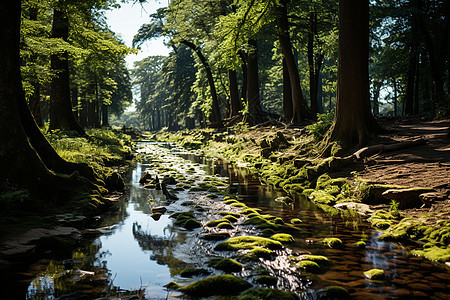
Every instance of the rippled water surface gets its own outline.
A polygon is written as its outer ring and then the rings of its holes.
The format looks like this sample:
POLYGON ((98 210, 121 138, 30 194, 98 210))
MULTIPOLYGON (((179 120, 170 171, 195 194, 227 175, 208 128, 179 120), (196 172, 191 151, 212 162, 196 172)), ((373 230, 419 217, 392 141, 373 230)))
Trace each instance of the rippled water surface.
MULTIPOLYGON (((126 193, 119 202, 117 211, 104 216, 100 228, 103 234, 84 247, 77 249, 68 257, 41 260, 29 269, 37 276, 28 286, 27 298, 32 299, 53 299, 64 294, 87 294, 89 298, 140 293, 149 299, 164 299, 174 297, 184 297, 180 293, 166 290, 163 286, 173 280, 182 285, 190 283, 200 278, 183 278, 179 275, 183 269, 190 267, 207 268, 213 275, 222 273, 208 267, 206 261, 211 258, 222 257, 236 257, 235 253, 213 251, 216 243, 199 239, 200 235, 217 230, 205 227, 190 231, 174 226, 170 214, 174 212, 193 210, 196 216, 203 224, 212 219, 219 219, 218 212, 223 211, 239 212, 240 209, 223 204, 221 195, 215 200, 206 196, 212 192, 200 191, 191 192, 187 189, 174 192, 180 200, 167 202, 161 191, 143 188, 138 182, 145 171, 163 178, 164 174, 184 174, 185 187, 193 186, 207 178, 215 178, 228 184, 218 189, 236 193, 247 206, 261 208, 263 212, 280 217, 287 223, 293 218, 299 218, 303 221, 298 232, 293 234, 296 242, 277 252, 278 258, 245 265, 245 270, 237 274, 255 285, 255 272, 262 267, 278 279, 277 288, 295 292, 300 298, 312 299, 316 290, 329 285, 337 285, 347 288, 354 298, 410 298, 450 299, 450 273, 443 268, 419 257, 409 257, 405 254, 408 249, 376 239, 381 233, 370 229, 359 216, 342 216, 333 212, 325 213, 306 199, 298 198, 291 206, 273 201, 282 194, 264 187, 250 174, 221 162, 186 153, 179 148, 149 143, 139 146, 145 158, 131 172, 126 193), (324 255, 333 263, 326 271, 319 274, 301 273, 289 265, 287 257, 305 253, 324 255), (373 268, 384 269, 389 279, 382 282, 371 282, 364 278, 363 272, 373 268), (342 249, 328 249, 318 242, 322 237, 339 237, 346 246, 342 249), (159 218, 152 216, 151 208, 165 205, 168 211, 159 218), (363 237, 368 239, 366 248, 361 251, 352 245, 363 237)), ((241 217, 235 228, 229 231, 231 235, 260 234, 254 227, 239 225, 246 217, 241 217)))

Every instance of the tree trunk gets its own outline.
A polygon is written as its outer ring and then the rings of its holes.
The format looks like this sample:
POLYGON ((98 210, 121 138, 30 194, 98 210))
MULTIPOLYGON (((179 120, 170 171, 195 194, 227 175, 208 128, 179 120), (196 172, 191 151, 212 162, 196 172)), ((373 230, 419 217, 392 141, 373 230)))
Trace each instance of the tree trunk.
POLYGON ((349 145, 354 144, 363 145, 366 141, 369 134, 374 132, 379 128, 370 110, 368 65, 369 51, 369 0, 339 0, 339 38, 338 61, 338 82, 335 120, 331 129, 331 140, 339 140, 349 145))
POLYGON ((220 109, 218 97, 216 90, 214 81, 210 67, 206 59, 202 53, 199 47, 188 41, 184 40, 180 43, 182 43, 189 47, 195 52, 202 63, 205 69, 207 76, 208 81, 210 88, 212 100, 212 111, 210 120, 213 127, 223 127, 222 119, 220 113, 220 109))
POLYGON ((239 115, 239 111, 241 110, 241 104, 239 96, 238 86, 237 79, 237 75, 235 70, 228 70, 229 83, 230 97, 230 113, 229 117, 233 117, 239 115))
POLYGON ((29 106, 33 116, 38 126, 41 127, 43 126, 41 111, 41 106, 40 108, 41 103, 40 98, 41 97, 40 90, 40 84, 38 83, 34 83, 33 86, 33 93, 31 97, 30 96, 30 101, 29 106))
POLYGON ((394 98, 394 116, 398 116, 398 105, 397 88, 397 82, 395 78, 394 78, 393 82, 394 98))
POLYGON ((417 54, 417 43, 414 41, 410 51, 409 67, 408 72, 408 76, 406 92, 405 101, 405 107, 404 114, 408 115, 412 115, 413 114, 414 92, 414 86, 416 74, 416 67, 418 55, 417 54))
POLYGON ((71 89, 71 98, 73 110, 73 113, 75 118, 79 123, 79 113, 78 96, 78 88, 75 84, 71 89))
POLYGON ((248 122, 252 125, 258 124, 262 122, 264 118, 263 113, 260 102, 259 79, 258 63, 257 50, 257 40, 249 40, 250 49, 249 49, 247 57, 247 71, 248 93, 248 108, 249 118, 248 122))
POLYGON ((292 47, 290 39, 289 26, 286 5, 287 1, 282 1, 281 5, 278 7, 277 26, 279 39, 282 52, 288 69, 292 93, 292 106, 293 116, 290 122, 297 123, 310 116, 307 105, 302 93, 299 74, 295 59, 292 51, 292 47))
POLYGON ((292 91, 290 81, 289 72, 287 66, 286 61, 283 57, 282 63, 283 61, 283 111, 285 120, 289 122, 291 120, 292 120, 293 115, 292 106, 292 91))
MULTIPOLYGON (((85 131, 84 131, 76 120, 72 111, 70 95, 69 73, 68 54, 66 50, 63 53, 51 55, 51 68, 57 75, 52 79, 50 97, 50 129, 61 129, 75 131, 82 135, 86 135, 85 131)), ((65 42, 68 39, 69 27, 68 19, 60 5, 62 4, 58 3, 54 9, 52 29, 52 38, 62 38, 65 42)))
POLYGON ((382 82, 378 80, 374 80, 373 84, 374 88, 373 97, 373 115, 379 115, 379 99, 380 91, 382 84, 382 82))
MULTIPOLYGON (((64 198, 57 194, 66 189, 63 185, 72 181, 72 177, 60 177, 49 171, 42 159, 47 153, 38 154, 30 143, 34 138, 27 135, 25 127, 30 131, 40 132, 27 106, 21 80, 19 51, 21 10, 20 1, 1 1, 0 6, 0 40, 4 43, 0 50, 0 164, 5 171, 0 173, 0 182, 9 182, 29 191, 32 199, 45 199, 42 204, 49 203, 53 200, 67 199, 71 196, 65 193, 64 198), (29 122, 35 126, 29 126, 29 122)), ((34 208, 28 205, 29 210, 34 208)))
POLYGON ((413 114, 416 115, 419 113, 419 99, 420 75, 420 66, 419 53, 417 54, 416 67, 415 74, 416 74, 415 78, 414 89, 414 93, 413 110, 413 114))
POLYGON ((241 58, 242 62, 241 69, 242 67, 242 78, 241 97, 241 103, 247 103, 247 93, 248 85, 247 64, 246 62, 247 58, 243 51, 240 50, 238 53, 241 58))
POLYGON ((109 123, 108 106, 104 104, 102 104, 101 113, 102 111, 102 127, 108 127, 110 126, 109 123))
POLYGON ((82 90, 80 93, 80 102, 79 117, 79 121, 80 125, 84 128, 88 127, 88 98, 87 100, 86 94, 87 94, 85 90, 82 90))

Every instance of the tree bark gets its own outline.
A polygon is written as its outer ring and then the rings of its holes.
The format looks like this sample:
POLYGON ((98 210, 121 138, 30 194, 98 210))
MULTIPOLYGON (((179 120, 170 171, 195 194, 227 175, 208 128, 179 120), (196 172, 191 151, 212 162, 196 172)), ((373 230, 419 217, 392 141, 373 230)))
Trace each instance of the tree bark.
POLYGON ((242 68, 242 78, 241 96, 241 102, 243 103, 247 103, 247 91, 248 85, 247 64, 246 62, 247 58, 243 51, 241 49, 238 53, 241 58, 242 62, 241 68, 242 68))
POLYGON ((206 72, 211 94, 212 100, 212 111, 210 120, 213 127, 223 127, 223 124, 220 112, 220 109, 218 97, 216 90, 214 81, 210 67, 206 59, 202 53, 199 47, 188 41, 184 40, 180 42, 191 48, 195 52, 202 63, 204 67, 206 72))
POLYGON ((235 70, 228 70, 229 83, 230 97, 230 113, 229 117, 233 117, 239 115, 239 111, 241 110, 241 101, 239 97, 238 85, 237 80, 237 75, 235 70))
POLYGON ((292 91, 290 81, 289 72, 287 66, 286 61, 283 57, 283 111, 285 120, 289 122, 291 120, 292 120, 293 115, 292 106, 292 91))
POLYGON ((248 93, 248 108, 249 118, 248 122, 252 125, 260 124, 264 119, 263 112, 261 106, 260 100, 259 79, 257 45, 257 40, 249 40, 250 49, 247 56, 247 71, 248 93))
POLYGON ((40 85, 38 82, 33 84, 33 93, 29 101, 29 106, 33 116, 38 126, 41 127, 43 126, 41 111, 41 106, 40 96, 41 98, 40 89, 40 85))
POLYGON ((376 121, 371 113, 370 107, 369 90, 368 61, 369 55, 369 0, 339 0, 339 38, 338 61, 338 82, 335 120, 331 129, 331 140, 339 140, 349 145, 354 144, 363 145, 366 141, 369 134, 376 132, 379 128, 376 121))
POLYGON ((379 99, 380 91, 382 84, 382 82, 378 80, 374 80, 373 84, 374 88, 373 97, 373 114, 376 115, 374 116, 379 115, 379 99))
POLYGON ((278 35, 282 52, 288 69, 292 94, 292 108, 293 114, 291 121, 293 123, 297 123, 311 116, 310 115, 308 108, 301 89, 299 73, 293 53, 290 39, 289 26, 286 5, 288 1, 282 1, 278 7, 277 24, 278 35))
POLYGON ((101 107, 102 117, 102 127, 108 127, 110 126, 109 123, 108 106, 104 104, 103 103, 101 107))
MULTIPOLYGON (((57 75, 52 79, 50 97, 50 129, 61 129, 75 131, 82 135, 87 135, 75 118, 72 109, 70 94, 69 73, 68 54, 66 50, 62 53, 54 54, 51 55, 51 69, 56 72, 57 75)), ((52 29, 52 38, 60 38, 67 42, 69 31, 69 26, 68 19, 61 6, 61 2, 57 2, 54 9, 52 29)))

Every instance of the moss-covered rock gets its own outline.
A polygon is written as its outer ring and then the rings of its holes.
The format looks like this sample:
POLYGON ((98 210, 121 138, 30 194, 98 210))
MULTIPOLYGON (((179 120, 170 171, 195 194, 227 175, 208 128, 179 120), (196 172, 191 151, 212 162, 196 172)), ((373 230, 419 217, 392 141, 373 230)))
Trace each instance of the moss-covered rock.
POLYGON ((181 277, 190 278, 192 277, 203 276, 211 274, 211 272, 205 269, 201 268, 189 268, 184 270, 180 273, 180 275, 181 277))
POLYGON ((343 245, 342 241, 338 238, 324 238, 321 242, 331 248, 343 248, 344 245, 343 245))
POLYGON ((294 241, 293 236, 289 234, 283 233, 277 233, 279 234, 275 234, 270 237, 272 239, 278 241, 282 243, 289 243, 294 241))
POLYGON ((289 292, 276 289, 260 288, 253 288, 248 290, 241 294, 238 298, 240 300, 252 300, 256 299, 267 300, 294 300, 298 298, 289 292))
POLYGON ((258 214, 259 216, 259 211, 261 211, 261 209, 253 208, 245 208, 247 209, 243 209, 241 212, 241 214, 248 215, 252 214, 253 213, 258 214))
POLYGON ((235 199, 227 199, 229 200, 225 200, 224 203, 230 205, 234 203, 241 203, 235 199))
POLYGON ((196 228, 202 227, 201 223, 195 219, 194 213, 190 211, 186 212, 182 212, 173 214, 169 217, 177 219, 174 223, 174 225, 182 227, 188 230, 192 230, 196 228))
POLYGON ((290 220, 291 223, 295 225, 303 223, 302 222, 302 220, 298 218, 294 218, 290 220))
POLYGON ((224 219, 212 220, 210 221, 205 224, 205 226, 210 227, 215 227, 221 223, 229 223, 229 221, 227 219, 223 218, 224 219))
POLYGON ((227 219, 229 222, 234 223, 238 221, 238 218, 232 215, 226 215, 225 214, 224 219, 227 219))
POLYGON ((297 269, 302 270, 313 273, 319 272, 320 271, 320 267, 318 264, 318 263, 308 260, 300 260, 296 265, 297 269))
POLYGON ((364 274, 365 277, 371 280, 381 280, 385 279, 385 275, 384 270, 378 269, 370 269, 372 270, 365 271, 364 274))
POLYGON ((256 247, 251 250, 250 249, 250 254, 259 258, 262 258, 269 259, 274 255, 274 251, 273 251, 269 249, 258 247, 256 247))
POLYGON ((271 250, 280 249, 283 247, 280 242, 265 238, 261 237, 253 236, 240 236, 231 238, 224 242, 219 243, 215 248, 215 250, 220 251, 236 251, 242 249, 248 249, 250 250, 256 248, 254 247, 259 247, 271 249, 271 250))
POLYGON ((302 254, 301 259, 303 259, 315 262, 319 264, 324 264, 329 263, 329 261, 327 257, 319 255, 303 255, 302 254))
POLYGON ((224 217, 227 216, 231 215, 232 216, 236 218, 237 219, 241 217, 241 214, 239 213, 228 212, 224 211, 225 212, 219 212, 219 215, 224 216, 224 217))
POLYGON ((219 259, 211 259, 207 262, 208 266, 212 267, 219 270, 226 272, 226 273, 239 272, 243 269, 243 266, 235 260, 227 258, 223 259, 217 258, 219 259))
POLYGON ((256 280, 257 283, 260 284, 268 286, 276 286, 278 279, 275 277, 268 275, 261 275, 257 277, 256 280))
POLYGON ((233 275, 226 274, 224 275, 220 275, 214 276, 199 280, 185 287, 179 288, 179 290, 189 295, 199 297, 206 297, 216 295, 234 295, 239 293, 247 289, 251 286, 248 282, 233 275))
POLYGON ((315 190, 310 194, 308 198, 312 200, 313 202, 323 204, 330 205, 334 205, 336 202, 337 201, 335 197, 325 191, 321 190, 315 190))
POLYGON ((217 228, 222 229, 234 229, 234 227, 231 223, 227 222, 222 222, 218 224, 217 227, 217 228))
POLYGON ((353 244, 356 248, 363 249, 366 247, 366 242, 364 241, 360 241, 356 242, 353 244))
POLYGON ((421 250, 413 250, 411 253, 415 255, 422 256, 430 260, 434 261, 443 262, 441 263, 450 261, 450 248, 449 246, 445 247, 438 247, 434 246, 421 250))

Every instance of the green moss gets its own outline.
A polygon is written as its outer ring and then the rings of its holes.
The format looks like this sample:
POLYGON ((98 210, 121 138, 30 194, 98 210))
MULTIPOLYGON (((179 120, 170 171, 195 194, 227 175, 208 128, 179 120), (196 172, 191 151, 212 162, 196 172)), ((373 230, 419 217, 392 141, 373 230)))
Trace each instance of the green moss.
POLYGON ((361 249, 365 248, 366 244, 366 242, 364 241, 357 241, 359 242, 355 242, 353 245, 357 248, 361 249))
POLYGON ((284 291, 276 289, 258 288, 252 288, 242 293, 238 298, 240 300, 292 300, 297 299, 294 295, 289 292, 284 291))
POLYGON ((289 221, 293 224, 301 224, 302 222, 302 220, 298 218, 294 218, 289 221))
POLYGON ((193 212, 190 211, 186 212, 182 212, 173 214, 169 217, 177 219, 174 223, 174 225, 182 227, 188 230, 192 230, 196 228, 202 227, 201 223, 195 219, 193 212))
POLYGON ((325 191, 321 190, 316 190, 309 195, 309 197, 313 202, 323 204, 330 205, 334 205, 336 202, 336 198, 325 191))
POLYGON ((324 238, 321 242, 331 248, 342 248, 344 246, 342 242, 339 238, 324 238))
POLYGON ((231 206, 236 207, 241 207, 242 208, 247 207, 245 204, 241 203, 232 203, 231 206))
POLYGON ((239 272, 243 269, 242 265, 236 261, 232 259, 224 258, 226 259, 211 259, 207 262, 208 266, 212 267, 219 270, 226 272, 226 273, 239 272))
POLYGON ((276 286, 278 279, 275 277, 268 275, 261 275, 257 277, 256 280, 257 283, 260 284, 268 286, 276 286))
POLYGON ((235 199, 228 199, 230 200, 225 200, 224 203, 229 205, 230 204, 237 203, 241 203, 235 199))
POLYGON ((221 223, 225 223, 223 222, 229 223, 229 221, 227 219, 223 218, 224 219, 213 220, 206 223, 205 226, 210 227, 215 227, 221 223))
POLYGON ((315 262, 308 260, 300 260, 296 265, 297 269, 302 270, 304 270, 308 272, 315 273, 320 271, 320 269, 319 265, 315 262))
POLYGON ((385 229, 389 228, 392 224, 392 222, 383 220, 376 220, 376 219, 371 221, 373 226, 377 228, 384 229, 385 229))
POLYGON ((274 253, 275 252, 269 249, 258 247, 256 247, 251 250, 250 249, 250 254, 255 256, 267 259, 271 258, 274 253))
POLYGON ((435 247, 430 247, 426 249, 420 250, 413 250, 411 253, 415 255, 422 256, 430 260, 435 261, 442 262, 446 262, 450 261, 450 247, 441 248, 439 247, 433 246, 435 247))
POLYGON ((164 285, 164 287, 170 290, 178 290, 182 287, 180 285, 173 281, 169 282, 168 284, 164 285))
POLYGON ((243 210, 242 209, 241 214, 248 215, 254 213, 259 214, 259 210, 260 211, 262 210, 255 208, 247 208, 243 210))
POLYGON ((180 273, 181 278, 182 277, 189 278, 198 276, 202 276, 209 275, 211 272, 205 269, 201 268, 189 268, 184 270, 180 273))
POLYGON ((307 260, 315 262, 319 264, 321 264, 328 263, 329 261, 327 257, 319 255, 303 255, 302 257, 307 260))
POLYGON ((179 289, 183 292, 189 295, 200 297, 204 297, 216 295, 232 295, 237 294, 247 289, 251 286, 248 282, 233 275, 226 274, 224 275, 220 275, 214 276, 199 280, 187 286, 179 289))
POLYGON ((277 230, 278 228, 278 226, 274 223, 260 216, 257 216, 250 218, 244 222, 244 225, 254 225, 258 227, 258 229, 262 230, 267 229, 277 230))
POLYGON ((219 224, 218 223, 217 228, 222 229, 234 229, 234 226, 228 222, 223 222, 219 224))
POLYGON ((207 194, 206 197, 213 199, 217 198, 219 197, 215 194, 207 194))
POLYGON ((225 218, 224 219, 228 220, 229 222, 234 223, 238 221, 238 218, 232 215, 227 215, 223 217, 225 218))
POLYGON ((285 243, 293 242, 294 240, 292 236, 293 235, 282 233, 277 233, 279 234, 275 234, 270 237, 272 239, 280 242, 285 243))
POLYGON ((215 248, 215 250, 220 251, 236 251, 240 249, 253 249, 256 247, 261 247, 271 249, 271 250, 280 249, 283 247, 280 242, 265 238, 261 237, 251 236, 241 236, 237 237, 234 237, 224 242, 219 243, 215 248))
POLYGON ((227 216, 230 215, 238 219, 239 218, 241 217, 241 214, 237 213, 229 212, 223 211, 225 212, 219 212, 219 215, 223 216, 227 216))
POLYGON ((385 279, 385 275, 384 270, 378 269, 372 269, 365 272, 364 271, 364 276, 369 279, 372 280, 381 280, 385 279))

